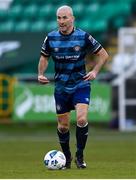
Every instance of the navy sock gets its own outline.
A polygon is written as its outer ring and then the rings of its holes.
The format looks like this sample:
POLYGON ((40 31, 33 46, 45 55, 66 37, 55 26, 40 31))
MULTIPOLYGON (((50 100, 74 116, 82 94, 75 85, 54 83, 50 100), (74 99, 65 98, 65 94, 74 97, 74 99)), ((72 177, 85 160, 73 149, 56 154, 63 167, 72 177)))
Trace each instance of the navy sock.
POLYGON ((66 159, 69 159, 71 156, 69 144, 70 134, 68 130, 66 133, 61 133, 58 129, 57 132, 59 139, 60 144, 63 152, 66 157, 66 159))
POLYGON ((83 151, 85 147, 87 141, 88 133, 88 123, 83 127, 79 127, 77 124, 76 131, 76 135, 77 145, 77 149, 76 156, 78 156, 82 157, 83 155, 83 151))

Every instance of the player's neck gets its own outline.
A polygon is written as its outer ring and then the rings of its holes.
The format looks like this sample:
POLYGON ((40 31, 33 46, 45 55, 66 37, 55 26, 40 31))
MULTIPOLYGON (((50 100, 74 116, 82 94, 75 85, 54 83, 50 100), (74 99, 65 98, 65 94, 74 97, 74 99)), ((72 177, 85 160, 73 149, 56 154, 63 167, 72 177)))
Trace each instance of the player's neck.
POLYGON ((69 35, 73 33, 75 29, 73 25, 68 31, 64 32, 60 31, 61 34, 64 35, 69 35))

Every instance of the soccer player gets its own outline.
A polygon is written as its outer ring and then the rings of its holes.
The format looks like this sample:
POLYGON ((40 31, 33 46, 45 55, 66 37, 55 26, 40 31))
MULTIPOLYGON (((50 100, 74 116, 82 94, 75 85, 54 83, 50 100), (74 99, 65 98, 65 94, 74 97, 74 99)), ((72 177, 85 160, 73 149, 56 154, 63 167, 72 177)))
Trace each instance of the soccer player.
POLYGON ((86 164, 84 160, 83 152, 87 141, 88 133, 88 124, 87 119, 88 107, 90 99, 90 80, 94 80, 101 68, 108 59, 108 55, 106 51, 99 42, 94 39, 91 35, 84 31, 80 29, 74 27, 74 19, 73 12, 71 7, 65 5, 58 8, 56 15, 57 15, 58 29, 51 32, 47 35, 42 46, 41 52, 41 56, 39 61, 38 70, 38 81, 45 84, 49 82, 48 78, 44 74, 47 68, 48 64, 48 60, 51 55, 55 63, 55 91, 54 93, 58 123, 57 132, 62 150, 66 157, 66 168, 71 168, 72 155, 71 155, 69 143, 70 138, 70 134, 69 130, 70 122, 69 114, 71 110, 75 109, 76 113, 77 122, 76 131, 76 146, 75 161, 77 168, 86 168, 86 164), (87 53, 95 54, 98 58, 98 62, 90 72, 86 73, 85 66, 85 57, 87 53))

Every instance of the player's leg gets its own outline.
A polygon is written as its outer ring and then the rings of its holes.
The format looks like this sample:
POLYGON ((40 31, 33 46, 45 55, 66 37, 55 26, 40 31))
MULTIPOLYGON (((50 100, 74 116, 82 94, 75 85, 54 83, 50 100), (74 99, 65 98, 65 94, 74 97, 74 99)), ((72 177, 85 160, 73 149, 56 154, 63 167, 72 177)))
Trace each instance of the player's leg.
POLYGON ((65 155, 66 159, 66 168, 70 168, 71 166, 71 161, 72 159, 70 149, 69 142, 70 138, 69 127, 69 113, 65 113, 65 114, 58 115, 58 128, 57 132, 59 139, 59 140, 62 150, 65 155))
POLYGON ((84 161, 83 151, 84 151, 86 145, 88 134, 88 125, 87 118, 88 108, 88 104, 77 103, 76 108, 77 121, 76 134, 77 145, 76 158, 76 164, 78 168, 86 168, 86 163, 84 161))
POLYGON ((83 152, 85 148, 87 140, 88 134, 88 124, 87 119, 88 109, 90 98, 90 87, 83 87, 85 88, 81 88, 77 89, 74 95, 74 97, 73 99, 76 111, 77 124, 76 129, 76 140, 77 142, 76 161, 75 161, 78 168, 86 168, 86 165, 84 161, 83 152))
POLYGON ((58 119, 58 124, 57 133, 59 138, 59 142, 63 152, 65 154, 66 158, 66 168, 70 168, 71 164, 71 159, 72 161, 71 155, 69 143, 70 139, 69 124, 69 111, 67 105, 67 98, 65 93, 65 95, 63 94, 59 95, 61 94, 55 94, 56 111, 58 119))

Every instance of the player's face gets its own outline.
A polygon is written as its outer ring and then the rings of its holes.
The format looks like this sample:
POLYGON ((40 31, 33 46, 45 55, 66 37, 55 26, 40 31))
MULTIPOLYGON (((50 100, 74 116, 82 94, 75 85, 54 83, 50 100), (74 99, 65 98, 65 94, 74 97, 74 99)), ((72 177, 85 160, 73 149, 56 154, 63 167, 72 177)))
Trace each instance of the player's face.
POLYGON ((64 34, 68 34, 73 30, 73 26, 74 18, 71 14, 70 11, 66 10, 60 10, 57 14, 57 23, 58 21, 59 30, 64 34))

